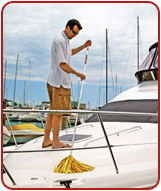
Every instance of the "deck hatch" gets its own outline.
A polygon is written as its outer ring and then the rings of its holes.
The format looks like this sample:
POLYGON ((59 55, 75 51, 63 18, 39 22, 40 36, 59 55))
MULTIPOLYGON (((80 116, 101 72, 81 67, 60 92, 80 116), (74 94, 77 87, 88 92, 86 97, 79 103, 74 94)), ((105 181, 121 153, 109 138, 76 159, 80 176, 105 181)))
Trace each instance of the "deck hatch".
MULTIPOLYGON (((78 141, 86 139, 92 137, 92 135, 76 134, 75 137, 75 141, 78 141)), ((72 141, 73 137, 73 134, 65 134, 67 135, 63 135, 59 137, 60 141, 72 141)))

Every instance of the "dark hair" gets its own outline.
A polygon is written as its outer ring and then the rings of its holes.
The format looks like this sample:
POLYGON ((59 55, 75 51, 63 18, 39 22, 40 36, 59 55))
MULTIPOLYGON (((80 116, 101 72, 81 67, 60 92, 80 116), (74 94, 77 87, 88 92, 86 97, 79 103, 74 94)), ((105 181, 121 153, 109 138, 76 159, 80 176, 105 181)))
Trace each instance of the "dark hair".
POLYGON ((70 29, 74 29, 73 28, 76 24, 79 30, 83 29, 82 28, 82 27, 79 21, 75 19, 72 19, 68 21, 66 25, 66 29, 68 25, 70 28, 70 29))

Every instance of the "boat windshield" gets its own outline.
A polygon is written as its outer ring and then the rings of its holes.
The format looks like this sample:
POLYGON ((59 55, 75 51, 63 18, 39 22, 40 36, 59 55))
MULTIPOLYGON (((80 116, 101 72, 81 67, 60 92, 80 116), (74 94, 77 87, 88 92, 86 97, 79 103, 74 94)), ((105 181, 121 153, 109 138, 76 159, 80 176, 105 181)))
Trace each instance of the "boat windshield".
MULTIPOLYGON (((101 108, 100 110, 103 111, 109 111, 132 112, 151 113, 157 113, 158 111, 158 100, 123 100, 125 101, 121 101, 108 103, 101 108)), ((158 117, 142 116, 133 116, 115 115, 101 115, 103 123, 104 122, 137 122, 158 123, 158 117)), ((98 119, 96 114, 93 114, 89 119, 88 118, 86 122, 98 122, 98 119)))
POLYGON ((150 47, 149 52, 149 53, 143 62, 139 69, 136 73, 135 75, 137 78, 139 83, 143 81, 156 80, 158 80, 158 43, 156 43, 150 47))

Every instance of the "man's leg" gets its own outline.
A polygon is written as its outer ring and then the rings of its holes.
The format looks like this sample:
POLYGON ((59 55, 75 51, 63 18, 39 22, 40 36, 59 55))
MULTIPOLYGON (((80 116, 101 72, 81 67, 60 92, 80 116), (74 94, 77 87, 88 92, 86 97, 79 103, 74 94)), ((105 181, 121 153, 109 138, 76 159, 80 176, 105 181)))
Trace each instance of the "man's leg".
MULTIPOLYGON (((52 143, 51 139, 50 138, 50 134, 52 126, 52 122, 53 114, 48 114, 46 119, 45 126, 45 132, 44 139, 42 145, 42 147, 46 147, 51 145, 52 143)), ((47 87, 50 103, 50 110, 52 107, 52 88, 47 82, 47 87)))
POLYGON ((72 146, 67 145, 62 142, 60 142, 59 137, 59 133, 62 121, 62 116, 53 116, 52 126, 53 128, 53 137, 52 148, 58 148, 67 147, 65 148, 69 147, 69 148, 72 146))
POLYGON ((44 139, 42 145, 42 147, 46 147, 51 145, 52 143, 51 138, 50 140, 50 135, 52 124, 53 119, 52 121, 53 115, 52 114, 48 114, 46 119, 45 128, 45 134, 44 139))
POLYGON ((59 137, 59 133, 61 125, 62 120, 62 116, 53 116, 52 122, 53 132, 53 137, 52 148, 57 147, 61 147, 59 137))

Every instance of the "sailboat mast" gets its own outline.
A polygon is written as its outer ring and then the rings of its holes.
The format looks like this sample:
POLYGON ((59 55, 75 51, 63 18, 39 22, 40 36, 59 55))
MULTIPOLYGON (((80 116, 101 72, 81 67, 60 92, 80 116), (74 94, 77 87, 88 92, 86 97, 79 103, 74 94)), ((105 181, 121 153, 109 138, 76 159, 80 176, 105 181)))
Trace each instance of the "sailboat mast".
POLYGON ((108 29, 106 29, 106 103, 108 103, 108 29))
POLYGON ((17 55, 16 66, 15 77, 14 90, 13 103, 14 105, 15 99, 16 87, 17 73, 18 64, 19 54, 17 55))
POLYGON ((23 101, 23 105, 25 105, 25 96, 26 84, 26 79, 24 82, 24 94, 23 101))
POLYGON ((31 69, 31 61, 29 61, 29 78, 28 91, 28 105, 30 106, 29 100, 30 90, 30 81, 31 69))
POLYGON ((118 94, 118 90, 117 92, 118 88, 118 85, 117 74, 116 75, 116 97, 118 94))
POLYGON ((6 73, 7 63, 7 59, 5 62, 5 73, 4 86, 4 94, 3 97, 4 95, 3 99, 5 99, 6 86, 6 73))
POLYGON ((137 17, 137 68, 139 71, 139 17, 137 17))

